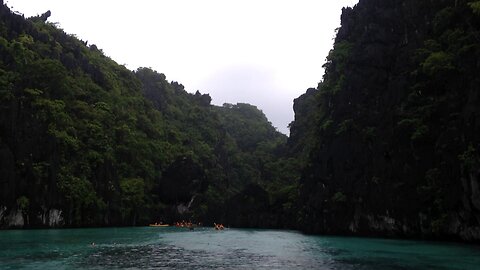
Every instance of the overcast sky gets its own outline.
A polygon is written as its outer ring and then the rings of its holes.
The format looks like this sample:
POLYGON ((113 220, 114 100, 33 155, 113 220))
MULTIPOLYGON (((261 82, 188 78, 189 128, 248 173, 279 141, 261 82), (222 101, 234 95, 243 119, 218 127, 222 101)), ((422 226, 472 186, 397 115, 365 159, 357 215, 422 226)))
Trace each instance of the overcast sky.
POLYGON ((287 126, 293 119, 293 99, 304 93, 308 87, 316 87, 323 74, 322 66, 329 51, 332 47, 336 29, 340 24, 341 7, 355 5, 359 0, 169 0, 106 1, 90 0, 77 1, 55 0, 4 0, 8 6, 28 17, 51 10, 52 14, 49 21, 58 23, 66 32, 98 46, 108 56, 132 70, 142 67, 148 67, 165 74, 168 80, 181 82, 189 92, 209 93, 215 104, 246 102, 258 106, 280 132, 288 134, 287 126))

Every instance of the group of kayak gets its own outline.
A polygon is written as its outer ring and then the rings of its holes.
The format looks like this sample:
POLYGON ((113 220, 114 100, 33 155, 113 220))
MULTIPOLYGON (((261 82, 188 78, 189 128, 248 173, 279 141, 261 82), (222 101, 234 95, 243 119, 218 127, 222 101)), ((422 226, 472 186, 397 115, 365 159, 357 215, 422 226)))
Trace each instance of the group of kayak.
POLYGON ((167 224, 164 224, 161 222, 158 223, 156 222, 152 224, 149 224, 150 227, 168 227, 171 225, 167 224))
MULTIPOLYGON (((198 226, 202 226, 202 224, 201 223, 195 224, 191 222, 188 222, 183 221, 179 222, 175 222, 173 225, 173 226, 181 228, 187 228, 191 230, 198 226)), ((172 225, 166 224, 165 224, 162 222, 156 222, 148 225, 150 226, 148 227, 169 227, 172 225)), ((222 230, 225 228, 223 224, 220 224, 214 223, 214 229, 217 230, 222 230)))
POLYGON ((224 225, 222 224, 218 224, 214 223, 214 226, 215 230, 223 230, 224 229, 224 225))
POLYGON ((189 221, 187 222, 183 220, 180 222, 175 222, 174 225, 175 227, 188 228, 193 228, 197 226, 201 226, 201 223, 195 224, 189 221))

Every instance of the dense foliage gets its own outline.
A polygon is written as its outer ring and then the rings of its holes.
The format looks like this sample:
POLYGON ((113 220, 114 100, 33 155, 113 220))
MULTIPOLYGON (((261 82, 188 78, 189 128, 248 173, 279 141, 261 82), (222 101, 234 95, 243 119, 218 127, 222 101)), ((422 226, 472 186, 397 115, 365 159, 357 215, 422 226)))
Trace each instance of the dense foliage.
POLYGON ((362 0, 353 8, 344 9, 334 46, 324 65, 326 72, 317 89, 310 89, 294 101, 295 120, 290 124, 291 138, 277 132, 261 111, 249 104, 227 104, 213 107, 209 94, 189 94, 180 83, 167 81, 164 75, 148 68, 141 68, 133 72, 117 64, 96 47, 67 34, 47 21, 50 13, 27 19, 13 13, 5 6, 0 6, 0 226, 84 226, 145 224, 149 222, 188 219, 205 223, 220 222, 230 226, 300 228, 306 232, 448 238, 480 241, 480 94, 480 1, 456 0, 421 1, 413 0, 362 0))
POLYGON ((296 101, 296 120, 292 125, 290 145, 307 147, 309 155, 300 182, 300 221, 304 230, 311 232, 354 234, 370 234, 461 238, 478 241, 480 237, 480 163, 480 101, 479 97, 480 43, 480 30, 479 1, 452 0, 430 1, 404 0, 362 0, 353 8, 343 9, 342 25, 338 32, 334 46, 325 65, 326 73, 317 90, 310 91, 296 101))
POLYGON ((64 225, 69 226, 132 225, 158 221, 171 222, 178 219, 190 219, 207 223, 215 221, 235 226, 285 226, 284 217, 292 216, 296 191, 295 186, 298 176, 294 160, 285 157, 286 136, 276 131, 259 109, 247 104, 226 104, 222 107, 212 106, 208 95, 187 93, 181 84, 167 81, 164 75, 147 68, 141 68, 132 72, 107 57, 98 48, 65 33, 47 20, 51 12, 27 19, 13 13, 2 4, 0 13, 0 224, 26 226, 64 225), (52 209, 61 210, 61 218, 54 221, 52 209), (20 223, 11 222, 18 219, 16 214, 21 212, 20 223))

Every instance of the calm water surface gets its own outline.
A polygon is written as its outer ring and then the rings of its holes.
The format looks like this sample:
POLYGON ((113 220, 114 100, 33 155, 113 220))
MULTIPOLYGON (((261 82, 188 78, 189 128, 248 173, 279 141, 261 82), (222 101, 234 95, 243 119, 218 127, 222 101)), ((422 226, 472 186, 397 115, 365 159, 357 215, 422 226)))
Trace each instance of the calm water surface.
POLYGON ((181 269, 463 269, 480 269, 480 247, 454 244, 360 238, 311 236, 289 231, 231 229, 216 231, 211 228, 199 228, 193 231, 177 228, 160 228, 139 227, 135 228, 122 228, 0 231, 0 269, 181 269))

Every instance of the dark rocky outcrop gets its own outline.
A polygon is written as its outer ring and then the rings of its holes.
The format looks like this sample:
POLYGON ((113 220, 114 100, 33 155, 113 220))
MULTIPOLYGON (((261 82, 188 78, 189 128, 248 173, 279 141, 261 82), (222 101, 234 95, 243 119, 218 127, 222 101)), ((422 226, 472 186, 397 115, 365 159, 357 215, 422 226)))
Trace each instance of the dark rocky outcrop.
POLYGON ((480 141, 480 108, 478 71, 480 67, 480 18, 466 1, 362 0, 353 8, 344 9, 334 47, 325 63, 326 73, 315 94, 306 92, 316 103, 301 110, 310 112, 298 114, 292 126, 292 140, 303 142, 310 154, 300 182, 301 226, 306 232, 321 233, 419 237, 480 241, 479 196, 478 180, 480 141), (310 130, 309 134, 302 130, 310 130))
POLYGON ((0 228, 13 228, 36 227, 51 227, 49 228, 62 227, 64 224, 64 219, 62 215, 62 211, 57 209, 47 209, 42 206, 42 210, 37 213, 37 216, 29 216, 29 214, 22 210, 17 208, 12 208, 10 209, 5 206, 0 206, 0 228))

